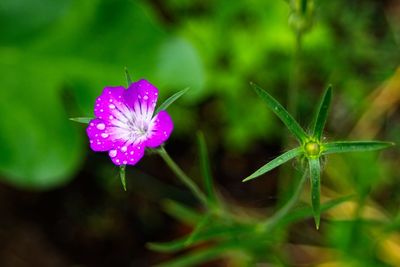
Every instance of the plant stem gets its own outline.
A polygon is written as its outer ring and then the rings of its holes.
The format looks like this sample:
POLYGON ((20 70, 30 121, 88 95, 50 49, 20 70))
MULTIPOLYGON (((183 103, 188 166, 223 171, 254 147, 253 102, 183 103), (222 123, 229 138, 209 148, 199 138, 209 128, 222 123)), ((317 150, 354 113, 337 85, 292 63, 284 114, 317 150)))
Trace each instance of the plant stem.
POLYGON ((294 54, 294 59, 292 75, 289 88, 288 105, 288 109, 289 113, 291 113, 294 118, 296 118, 297 112, 298 99, 300 86, 301 74, 302 47, 302 39, 303 35, 302 32, 298 31, 295 34, 296 40, 294 54))
POLYGON ((262 225, 262 229, 265 231, 269 231, 281 221, 287 213, 289 213, 296 203, 302 191, 305 182, 307 177, 308 177, 308 173, 306 170, 292 195, 292 196, 286 204, 271 217, 266 220, 262 225))
MULTIPOLYGON (((298 30, 294 32, 295 38, 294 56, 293 61, 293 66, 291 75, 290 80, 288 96, 288 105, 287 109, 290 114, 296 119, 297 115, 299 92, 301 83, 301 71, 302 49, 302 43, 303 33, 298 30)), ((293 193, 293 186, 289 179, 291 175, 292 171, 289 169, 283 169, 280 174, 279 185, 280 196, 284 199, 293 193), (285 188, 285 192, 281 192, 283 188, 285 188)), ((288 133, 283 136, 283 146, 286 147, 290 146, 291 137, 292 136, 288 133)))
POLYGON ((180 181, 191 190, 193 194, 197 197, 200 202, 206 206, 208 206, 208 202, 206 197, 202 191, 199 188, 184 172, 175 162, 169 155, 166 150, 162 147, 156 151, 158 152, 158 153, 163 159, 168 166, 175 174, 180 181))

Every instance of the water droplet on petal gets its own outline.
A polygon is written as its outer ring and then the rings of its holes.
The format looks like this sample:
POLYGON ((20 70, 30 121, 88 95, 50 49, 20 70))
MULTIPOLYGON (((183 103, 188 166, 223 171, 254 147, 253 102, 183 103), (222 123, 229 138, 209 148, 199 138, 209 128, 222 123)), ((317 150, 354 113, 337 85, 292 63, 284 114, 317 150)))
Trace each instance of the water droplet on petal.
POLYGON ((104 130, 105 128, 105 124, 104 123, 100 123, 95 127, 99 130, 104 130))
POLYGON ((121 149, 122 152, 126 152, 127 151, 127 147, 126 146, 122 146, 121 149))
POLYGON ((127 161, 125 160, 124 159, 123 164, 127 164, 127 161))
POLYGON ((109 107, 111 109, 115 109, 115 105, 114 104, 110 104, 109 107))
POLYGON ((102 133, 101 136, 103 138, 107 138, 109 135, 106 133, 102 133))
POLYGON ((145 100, 149 99, 148 98, 148 96, 146 95, 142 98, 145 100))
POLYGON ((117 151, 115 150, 110 150, 109 153, 110 157, 115 157, 117 155, 117 151))

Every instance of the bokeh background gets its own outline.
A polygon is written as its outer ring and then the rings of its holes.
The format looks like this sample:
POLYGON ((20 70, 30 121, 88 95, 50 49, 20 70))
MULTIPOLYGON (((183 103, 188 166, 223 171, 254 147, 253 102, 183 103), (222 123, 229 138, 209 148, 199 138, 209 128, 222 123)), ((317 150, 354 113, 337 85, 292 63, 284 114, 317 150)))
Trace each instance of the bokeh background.
MULTIPOLYGON (((189 174, 197 175, 196 131, 201 129, 205 133, 218 189, 223 196, 244 209, 266 211, 272 208, 283 199, 291 180, 279 181, 280 169, 252 183, 242 185, 241 180, 261 165, 288 148, 287 133, 280 121, 270 112, 249 86, 250 81, 256 82, 287 105, 295 62, 296 37, 288 22, 291 14, 290 4, 282 0, 215 1, 195 0, 90 0, 1 0, 0 8, 0 266, 149 266, 175 256, 149 251, 146 242, 170 240, 189 232, 190 228, 166 215, 162 208, 164 199, 173 199, 194 207, 198 205, 192 195, 175 180, 173 175, 156 155, 148 155, 136 166, 127 168, 128 192, 122 190, 116 168, 105 153, 93 153, 89 148, 84 125, 68 121, 69 117, 92 117, 94 99, 106 85, 125 85, 124 68, 128 68, 134 80, 145 77, 159 88, 161 100, 186 87, 191 90, 168 109, 175 122, 175 131, 165 147, 189 174)), ((398 108, 400 97, 400 2, 395 0, 339 0, 335 1, 316 1, 312 27, 303 36, 300 74, 296 77, 298 94, 297 119, 306 127, 326 84, 333 83, 334 98, 326 134, 327 139, 381 139, 400 143, 400 114, 398 108)), ((351 223, 329 224, 329 220, 353 215, 355 202, 350 202, 326 217, 319 233, 312 228, 312 219, 293 227, 287 234, 291 264, 307 266, 400 266, 399 206, 400 202, 400 151, 395 147, 382 153, 350 154, 330 157, 326 163, 323 178, 323 194, 333 196, 355 194, 367 203, 367 216, 384 220, 394 225, 385 237, 351 223), (334 258, 341 259, 342 265, 322 265, 334 258)), ((222 259, 207 266, 235 266, 233 262, 222 259)))

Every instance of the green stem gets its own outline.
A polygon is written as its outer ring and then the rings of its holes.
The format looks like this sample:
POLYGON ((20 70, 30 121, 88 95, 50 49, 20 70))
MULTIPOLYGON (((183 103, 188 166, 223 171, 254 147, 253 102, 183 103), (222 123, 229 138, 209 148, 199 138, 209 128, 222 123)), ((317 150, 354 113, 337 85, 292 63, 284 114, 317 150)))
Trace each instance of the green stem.
POLYGON ((294 55, 294 62, 291 80, 289 88, 288 105, 288 109, 289 113, 291 113, 294 118, 296 118, 297 112, 298 99, 300 86, 301 74, 302 47, 302 40, 303 34, 298 31, 295 33, 296 37, 296 41, 294 55))
MULTIPOLYGON (((301 71, 302 49, 302 40, 303 34, 299 31, 294 32, 295 36, 295 44, 294 51, 293 66, 291 75, 290 80, 288 96, 288 105, 287 109, 290 114, 296 119, 297 115, 299 93, 301 82, 301 71)), ((291 194, 294 188, 290 180, 292 172, 290 169, 283 169, 280 174, 279 185, 279 193, 283 200, 287 198, 289 194, 291 194), (281 189, 285 189, 284 193, 281 189)), ((283 146, 286 147, 290 146, 291 136, 289 132, 283 136, 283 146)))
POLYGON ((206 197, 202 191, 199 188, 184 172, 174 161, 163 147, 157 150, 158 153, 163 159, 168 166, 175 174, 180 181, 191 190, 194 195, 198 198, 200 202, 206 206, 208 206, 208 202, 206 197))
POLYGON ((262 225, 262 229, 265 231, 269 231, 279 223, 292 209, 297 202, 298 199, 301 193, 307 177, 308 177, 307 172, 305 172, 302 177, 297 186, 292 196, 286 204, 271 217, 266 220, 262 225))

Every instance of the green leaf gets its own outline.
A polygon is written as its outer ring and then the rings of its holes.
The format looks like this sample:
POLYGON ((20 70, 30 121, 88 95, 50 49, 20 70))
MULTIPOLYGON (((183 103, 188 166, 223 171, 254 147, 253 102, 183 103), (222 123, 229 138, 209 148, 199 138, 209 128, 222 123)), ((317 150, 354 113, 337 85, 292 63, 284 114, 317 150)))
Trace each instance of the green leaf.
POLYGON ((132 80, 128 70, 127 67, 124 68, 125 72, 125 76, 127 84, 127 87, 129 87, 132 82, 132 80))
POLYGON ((192 252, 182 256, 176 258, 168 262, 163 263, 155 266, 160 267, 178 267, 197 266, 201 264, 215 259, 221 257, 224 252, 228 250, 237 248, 239 245, 237 241, 233 242, 230 242, 226 244, 210 246, 204 248, 200 250, 196 250, 192 252))
POLYGON ((93 119, 95 118, 87 117, 77 117, 75 118, 69 118, 69 120, 84 124, 87 124, 93 119))
POLYGON ((189 246, 199 237, 205 226, 207 226, 210 220, 211 216, 212 215, 208 214, 201 219, 185 242, 185 246, 189 246))
POLYGON ((300 155, 303 151, 301 147, 296 148, 288 151, 269 162, 263 166, 255 172, 243 180, 243 182, 247 182, 248 181, 256 178, 273 169, 294 158, 295 157, 300 155))
POLYGON ((205 140, 203 133, 199 132, 197 138, 198 136, 198 146, 201 172, 203 179, 208 198, 210 204, 215 204, 216 202, 216 198, 213 183, 213 178, 211 172, 206 143, 205 140))
POLYGON ((329 85, 325 92, 325 93, 321 101, 318 112, 316 115, 316 118, 314 122, 313 131, 313 137, 318 140, 321 140, 321 138, 327 118, 330 104, 331 103, 332 95, 332 87, 333 86, 329 85))
MULTIPOLYGON (((313 216, 313 212, 311 208, 309 207, 301 207, 287 214, 282 223, 286 225, 292 223, 303 220, 309 217, 313 216)), ((347 196, 346 196, 331 200, 325 203, 321 204, 320 211, 322 212, 327 211, 353 198, 354 198, 355 195, 349 195, 347 196)))
POLYGON ((188 87, 174 94, 163 102, 157 109, 155 113, 156 114, 162 110, 166 110, 169 106, 183 95, 191 88, 188 87))
POLYGON ((123 187, 124 191, 127 191, 126 182, 126 165, 121 165, 120 168, 120 175, 121 183, 123 187))
POLYGON ((310 175, 311 183, 311 200, 316 228, 319 229, 320 219, 320 173, 321 171, 319 158, 309 158, 310 175))
POLYGON ((259 86, 253 83, 250 83, 256 92, 264 101, 267 105, 281 120, 286 126, 293 135, 297 138, 300 143, 304 143, 307 139, 308 136, 305 132, 297 122, 279 102, 259 86))
MULTIPOLYGON (((221 221, 217 221, 210 226, 209 224, 206 230, 204 227, 200 234, 193 235, 191 238, 191 245, 196 245, 206 241, 218 239, 218 240, 227 239, 233 239, 239 235, 241 235, 250 232, 254 229, 252 225, 232 225, 228 226, 224 224, 225 225, 220 225, 221 221)), ((187 236, 182 238, 168 242, 161 242, 163 243, 155 242, 147 243, 147 247, 155 251, 167 253, 171 253, 186 249, 188 240, 187 236)), ((202 218, 198 220, 203 220, 202 218)))
POLYGON ((323 144, 322 151, 323 155, 335 153, 357 152, 368 151, 378 150, 387 148, 395 145, 396 144, 392 142, 378 141, 345 141, 341 142, 334 142, 323 144))
POLYGON ((202 215, 196 211, 182 204, 172 200, 166 200, 162 202, 164 209, 170 216, 171 216, 178 220, 186 223, 190 225, 195 225, 202 217, 202 215))

